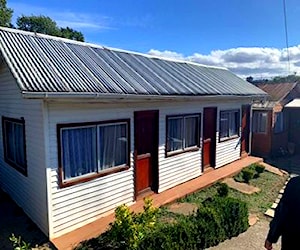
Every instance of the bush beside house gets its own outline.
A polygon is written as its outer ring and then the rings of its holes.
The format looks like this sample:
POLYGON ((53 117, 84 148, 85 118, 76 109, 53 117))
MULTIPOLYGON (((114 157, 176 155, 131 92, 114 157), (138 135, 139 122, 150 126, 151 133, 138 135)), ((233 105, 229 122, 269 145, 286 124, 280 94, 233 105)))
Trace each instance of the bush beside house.
POLYGON ((158 220, 160 210, 154 209, 150 200, 145 200, 144 212, 135 214, 137 213, 130 212, 128 206, 122 205, 116 209, 116 220, 111 225, 109 230, 95 239, 84 242, 76 248, 77 250, 94 249, 147 249, 204 249, 208 247, 216 245, 220 242, 246 231, 248 227, 248 211, 246 203, 230 197, 216 196, 205 201, 198 209, 196 213, 188 216, 180 216, 175 219, 168 222, 158 220))

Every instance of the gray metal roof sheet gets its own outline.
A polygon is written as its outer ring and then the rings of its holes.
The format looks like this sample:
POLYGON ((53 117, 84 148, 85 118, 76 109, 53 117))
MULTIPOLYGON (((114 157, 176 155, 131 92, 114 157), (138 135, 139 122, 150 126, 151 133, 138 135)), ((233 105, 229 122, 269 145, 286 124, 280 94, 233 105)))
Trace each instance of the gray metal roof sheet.
POLYGON ((217 95, 235 95, 239 96, 250 95, 265 95, 264 91, 245 81, 226 69, 201 65, 195 63, 158 58, 137 53, 105 48, 97 45, 77 42, 60 38, 5 28, 0 28, 0 52, 7 62, 18 82, 21 90, 25 92, 48 92, 71 93, 87 93, 137 95, 182 95, 186 96, 217 95))

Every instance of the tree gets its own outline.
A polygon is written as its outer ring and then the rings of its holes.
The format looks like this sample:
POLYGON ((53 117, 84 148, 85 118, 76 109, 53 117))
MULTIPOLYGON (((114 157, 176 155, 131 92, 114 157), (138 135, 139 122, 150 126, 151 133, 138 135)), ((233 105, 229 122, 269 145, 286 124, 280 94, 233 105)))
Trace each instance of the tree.
POLYGON ((13 10, 9 8, 7 8, 6 4, 6 0, 0 0, 0 26, 8 27, 12 27, 11 20, 13 12, 13 10))
POLYGON ((248 83, 253 83, 253 79, 254 80, 252 76, 250 76, 246 78, 246 81, 250 82, 248 83))
POLYGON ((26 16, 22 16, 17 18, 17 28, 23 30, 27 31, 34 32, 51 35, 56 36, 60 35, 60 31, 55 21, 48 17, 40 15, 41 16, 26 16))
POLYGON ((84 41, 84 37, 82 33, 73 29, 68 27, 64 28, 61 28, 57 26, 56 22, 49 17, 41 15, 39 16, 25 16, 23 15, 17 19, 17 28, 23 30, 27 31, 34 32, 51 35, 54 36, 62 37, 74 40, 80 41, 84 41))
POLYGON ((62 28, 60 29, 61 33, 61 35, 62 37, 74 40, 81 41, 83 42, 84 41, 84 37, 82 33, 71 28, 67 27, 66 28, 62 28))

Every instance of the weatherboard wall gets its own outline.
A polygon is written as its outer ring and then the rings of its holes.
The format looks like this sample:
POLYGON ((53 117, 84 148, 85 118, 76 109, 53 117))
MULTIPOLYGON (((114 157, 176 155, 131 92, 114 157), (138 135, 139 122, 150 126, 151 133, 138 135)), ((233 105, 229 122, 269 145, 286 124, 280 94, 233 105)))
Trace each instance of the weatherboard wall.
POLYGON ((2 123, 0 123, 0 187, 11 196, 11 197, 42 230, 46 235, 48 234, 47 201, 46 178, 45 155, 43 120, 43 102, 40 100, 27 100, 23 99, 15 79, 8 68, 5 64, 0 64, 0 120, 2 116, 19 119, 23 117, 25 121, 25 133, 27 165, 28 176, 25 176, 5 162, 4 158, 4 154, 2 128, 2 123))
MULTIPOLYGON (((130 204, 134 202, 134 161, 133 157, 134 145, 134 112, 146 110, 159 110, 159 146, 158 150, 159 174, 159 192, 160 192, 192 179, 201 175, 202 171, 201 169, 202 161, 201 149, 197 151, 184 153, 168 157, 165 156, 166 129, 166 116, 171 115, 200 113, 202 115, 206 103, 184 102, 164 102, 160 103, 134 103, 111 104, 89 103, 84 104, 74 103, 70 104, 66 103, 48 103, 49 136, 49 165, 51 174, 51 182, 50 186, 52 199, 50 204, 52 213, 52 239, 95 220, 114 210, 115 207, 121 204, 130 204), (125 171, 98 178, 87 182, 64 188, 60 188, 58 184, 58 150, 56 128, 57 124, 65 123, 115 120, 117 119, 130 119, 130 139, 131 143, 130 147, 131 153, 130 169, 125 171)), ((225 142, 217 143, 217 168, 232 161, 239 159, 240 148, 237 144, 238 139, 225 142)), ((241 106, 240 102, 230 102, 227 104, 210 103, 210 106, 218 106, 218 112, 223 108, 234 109, 239 109, 241 106)))

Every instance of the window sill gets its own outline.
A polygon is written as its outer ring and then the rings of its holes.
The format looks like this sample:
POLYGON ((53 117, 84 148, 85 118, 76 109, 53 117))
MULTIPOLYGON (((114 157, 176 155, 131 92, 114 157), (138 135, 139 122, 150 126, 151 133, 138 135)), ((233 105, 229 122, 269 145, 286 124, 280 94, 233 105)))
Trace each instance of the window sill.
POLYGON ((28 176, 27 171, 27 166, 26 166, 23 168, 19 166, 13 162, 9 160, 5 157, 5 161, 8 165, 16 170, 22 174, 26 177, 28 176))
POLYGON ((182 149, 184 150, 179 150, 168 152, 167 151, 165 156, 166 158, 169 157, 185 153, 189 152, 193 152, 198 151, 201 149, 198 147, 189 147, 191 148, 182 149))
POLYGON ((60 181, 60 188, 70 187, 71 186, 82 183, 90 181, 101 177, 116 173, 127 170, 131 167, 128 166, 124 166, 120 167, 115 167, 111 169, 104 170, 98 173, 92 174, 88 176, 79 177, 74 180, 60 181))
POLYGON ((224 142, 232 140, 239 138, 239 135, 235 135, 230 137, 220 138, 219 140, 220 144, 222 142, 224 142))

